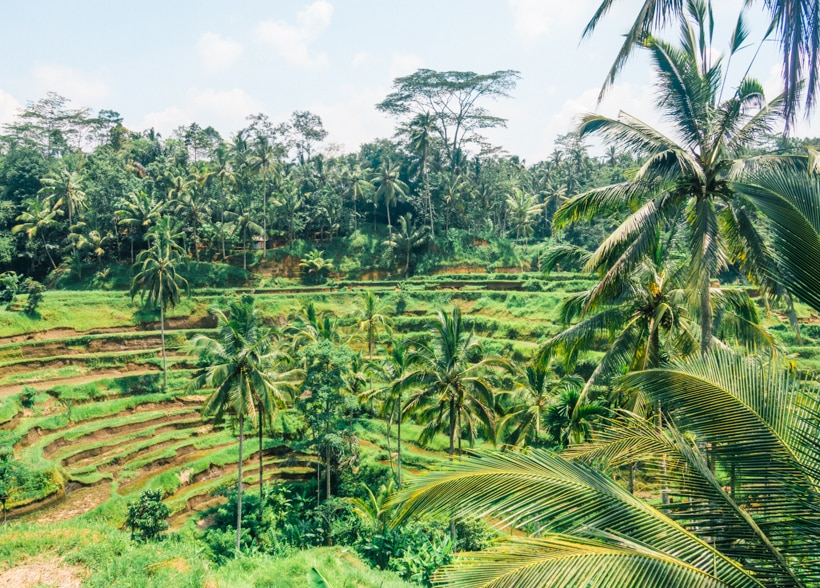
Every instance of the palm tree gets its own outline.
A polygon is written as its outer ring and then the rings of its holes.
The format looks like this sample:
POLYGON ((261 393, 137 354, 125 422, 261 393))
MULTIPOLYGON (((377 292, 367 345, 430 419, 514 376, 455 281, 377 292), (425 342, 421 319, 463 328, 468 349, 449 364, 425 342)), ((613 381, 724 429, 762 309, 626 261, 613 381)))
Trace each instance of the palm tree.
POLYGON ((135 262, 134 249, 134 243, 137 235, 143 235, 161 219, 165 204, 157 201, 154 196, 144 191, 136 191, 128 194, 120 204, 118 209, 115 213, 119 219, 118 224, 127 228, 129 235, 131 258, 131 264, 135 262))
POLYGON ((809 170, 794 170, 788 163, 783 167, 760 170, 734 185, 734 189, 766 215, 774 241, 776 267, 773 278, 778 280, 795 296, 816 309, 820 308, 820 180, 814 155, 810 154, 805 160, 809 170))
POLYGON ((409 270, 410 258, 412 251, 416 248, 421 246, 428 240, 424 230, 415 228, 412 221, 412 213, 407 213, 399 217, 399 229, 389 240, 382 243, 402 252, 404 257, 404 266, 403 273, 407 274, 409 270))
POLYGON ((373 355, 379 330, 382 329, 389 333, 392 322, 390 315, 393 311, 392 307, 388 304, 383 302, 372 290, 368 289, 361 294, 361 307, 357 310, 356 317, 359 330, 365 333, 368 352, 368 360, 373 363, 373 355))
POLYGON ((360 163, 356 162, 352 167, 347 167, 343 170, 342 177, 343 184, 346 186, 345 194, 349 195, 353 204, 354 231, 358 230, 357 229, 358 214, 357 209, 357 202, 364 199, 366 194, 373 189, 373 185, 367 178, 373 173, 367 168, 363 169, 360 163))
MULTIPOLYGON (((660 366, 665 357, 689 357, 697 348, 698 317, 699 305, 693 305, 686 287, 685 266, 668 260, 669 239, 663 242, 656 238, 650 257, 646 257, 628 274, 620 277, 618 282, 601 282, 590 290, 571 295, 560 304, 559 315, 567 328, 546 341, 539 351, 541 362, 548 361, 556 354, 563 355, 567 369, 571 369, 581 352, 604 348, 604 352, 583 388, 581 398, 585 400, 594 386, 607 384, 613 375, 660 366)), ((720 319, 714 324, 717 337, 727 342, 734 342, 750 350, 775 351, 774 339, 761 326, 757 308, 744 290, 710 287, 711 311, 720 319)), ((561 260, 576 256, 586 260, 591 254, 571 246, 561 246, 552 249, 544 261, 545 268, 550 269, 561 260)))
POLYGON ((389 443, 391 424, 394 417, 397 425, 397 473, 396 482, 398 487, 402 488, 402 477, 401 426, 404 419, 405 408, 403 400, 402 378, 408 373, 412 365, 412 355, 407 341, 392 345, 388 356, 382 368, 385 379, 390 384, 382 390, 377 391, 376 394, 387 392, 387 397, 382 404, 385 416, 388 415, 387 438, 389 443))
POLYGON ((39 236, 42 241, 44 250, 51 264, 53 270, 57 267, 49 249, 51 249, 45 237, 46 232, 51 229, 55 228, 58 224, 57 218, 62 215, 62 211, 55 207, 49 206, 45 200, 40 198, 30 198, 23 202, 24 210, 16 219, 20 223, 12 227, 12 233, 25 232, 29 240, 37 238, 39 236))
POLYGON ((543 211, 545 204, 537 202, 536 197, 519 188, 514 188, 513 193, 507 197, 506 202, 516 229, 516 243, 519 243, 521 237, 528 238, 532 233, 532 222, 543 211))
POLYGON ((664 586, 812 586, 820 580, 820 562, 812 555, 820 550, 820 501, 816 473, 820 458, 818 415, 820 400, 772 363, 762 364, 717 348, 704 359, 698 356, 667 368, 630 374, 622 382, 666 406, 663 432, 656 424, 625 413, 611 422, 592 446, 582 446, 565 457, 535 449, 525 454, 484 453, 448 472, 430 474, 399 496, 405 501, 403 516, 420 513, 490 517, 504 525, 526 526, 539 537, 510 537, 484 553, 462 558, 456 566, 443 569, 439 580, 450 586, 532 587, 545 585, 638 587, 656 584, 660 577, 664 586), (669 464, 661 481, 677 499, 664 510, 644 503, 589 464, 602 462, 610 468, 638 461, 654 463, 661 472, 661 460, 669 464), (715 471, 727 472, 721 481, 715 471))
MULTIPOLYGON (((72 231, 75 225, 74 216, 86 207, 86 195, 83 189, 83 179, 77 171, 69 171, 64 165, 57 170, 52 172, 40 180, 42 187, 39 194, 44 196, 46 204, 53 209, 62 209, 68 220, 68 230, 72 231)), ((72 250, 78 270, 78 274, 81 278, 81 270, 78 251, 75 243, 72 243, 72 250)))
MULTIPOLYGON (((663 417, 651 422, 624 411, 610 421, 591 446, 579 447, 564 457, 537 450, 524 454, 485 454, 446 473, 433 473, 398 497, 405 502, 402 517, 422 512, 491 517, 504 524, 535 529, 539 538, 508 538, 486 552, 462 559, 458 565, 444 569, 439 579, 449 586, 532 587, 559 584, 565 586, 609 585, 630 588, 657 584, 660 577, 665 586, 759 587, 764 586, 814 586, 820 581, 820 505, 820 395, 774 362, 746 358, 719 346, 705 358, 696 356, 659 368, 627 374, 618 386, 636 391, 664 409, 663 417), (637 499, 590 463, 615 468, 637 462, 651 463, 660 474, 660 486, 679 499, 660 509, 637 499)), ((768 216, 785 286, 820 311, 820 283, 817 260, 820 250, 820 182, 816 173, 795 175, 793 170, 765 170, 734 187, 768 216)))
POLYGON ((408 148, 419 158, 419 174, 424 185, 425 198, 429 216, 430 236, 434 239, 434 215, 429 178, 429 166, 428 162, 435 139, 435 121, 431 113, 423 113, 416 116, 403 131, 408 137, 408 148))
POLYGON ((148 235, 151 246, 140 253, 134 266, 137 273, 133 279, 130 292, 132 298, 139 292, 144 303, 159 307, 160 313, 161 341, 163 368, 163 388, 167 388, 167 363, 165 337, 165 314, 168 308, 173 308, 179 303, 182 288, 187 288, 187 281, 177 273, 176 266, 182 257, 182 248, 174 241, 179 235, 170 218, 162 218, 148 235))
POLYGON ((264 135, 258 135, 253 143, 250 159, 250 165, 262 179, 263 185, 263 209, 262 213, 263 221, 262 225, 263 245, 263 259, 266 254, 267 246, 267 240, 269 235, 268 226, 268 203, 270 196, 269 181, 272 177, 274 185, 280 179, 281 173, 277 160, 275 149, 268 137, 264 135))
POLYGON ((480 343, 474 332, 467 330, 458 307, 454 307, 451 316, 439 309, 436 320, 430 327, 431 343, 417 342, 410 361, 415 367, 396 384, 398 390, 412 390, 411 394, 405 406, 405 412, 422 408, 421 420, 427 420, 420 439, 420 443, 427 444, 438 431, 444 429, 449 437, 449 453, 451 457, 455 454, 457 436, 460 450, 462 426, 467 428, 471 442, 477 437, 479 423, 489 432, 493 434, 495 426, 495 398, 488 370, 494 367, 509 369, 509 363, 498 357, 483 355, 480 343))
POLYGON ((270 333, 263 325, 253 306, 252 298, 248 297, 240 302, 231 303, 229 316, 220 310, 216 312, 220 324, 217 337, 199 335, 192 342, 192 348, 198 355, 205 366, 198 371, 188 386, 189 391, 207 388, 213 389, 203 405, 203 415, 214 415, 218 421, 227 411, 238 418, 239 433, 237 495, 237 521, 236 552, 239 553, 242 521, 243 447, 245 418, 255 418, 260 431, 260 501, 262 497, 262 440, 261 431, 266 410, 268 419, 274 409, 285 404, 290 384, 284 386, 280 376, 275 376, 270 372, 275 360, 273 356, 270 333))
POLYGON ((203 175, 196 174, 196 178, 192 185, 179 196, 170 203, 174 207, 174 211, 178 218, 184 219, 184 224, 186 228, 190 230, 192 238, 192 247, 196 261, 200 262, 199 243, 199 231, 206 223, 211 213, 209 206, 202 192, 202 181, 203 175))
POLYGON ((558 377, 548 364, 539 357, 535 357, 525 368, 523 380, 519 385, 517 394, 500 423, 499 429, 510 429, 505 442, 514 447, 521 447, 531 443, 536 449, 542 445, 541 440, 542 423, 546 412, 553 407, 555 396, 567 391, 583 388, 583 379, 576 375, 567 375, 558 377))
POLYGON ((392 227, 390 217, 390 206, 395 204, 398 197, 405 197, 409 189, 407 185, 399 178, 400 168, 398 164, 392 164, 389 160, 385 160, 373 176, 372 181, 376 188, 374 195, 374 233, 375 231, 375 209, 380 199, 384 201, 387 217, 387 221, 390 238, 392 241, 392 227))
MULTIPOLYGON (((767 40, 772 33, 776 34, 781 46, 785 107, 785 114, 788 121, 792 121, 796 114, 804 86, 807 86, 806 106, 809 110, 814 106, 820 86, 820 37, 816 34, 820 23, 820 8, 815 0, 761 0, 771 17, 771 23, 760 43, 767 40), (804 73, 808 69, 807 84, 804 73)), ((633 49, 641 44, 648 35, 675 22, 685 10, 692 10, 693 6, 702 13, 708 12, 711 28, 712 2, 671 0, 644 0, 634 23, 625 36, 624 42, 607 76, 601 96, 613 82, 626 63, 633 49)), ((605 15, 616 2, 612 0, 603 0, 584 30, 584 36, 590 35, 605 15)), ((733 36, 739 49, 746 37, 738 33, 744 29, 741 15, 733 36)), ((746 2, 744 7, 755 2, 746 2)))
POLYGON ((216 211, 220 218, 219 225, 219 231, 221 244, 222 260, 226 261, 227 257, 225 245, 225 231, 226 223, 225 214, 229 211, 230 186, 237 186, 237 176, 232 168, 229 147, 221 142, 214 151, 211 163, 211 167, 206 173, 201 180, 205 185, 215 183, 219 188, 218 193, 219 197, 216 201, 216 211))
POLYGON ((750 208, 735 196, 731 181, 737 180, 743 166, 743 149, 782 116, 782 98, 765 105, 761 84, 744 78, 731 98, 721 102, 720 91, 725 77, 722 59, 712 59, 711 33, 702 13, 695 11, 682 24, 682 50, 650 36, 643 41, 659 77, 660 109, 677 131, 679 142, 624 112, 616 119, 587 114, 580 129, 581 136, 599 135, 624 151, 635 153, 646 159, 641 168, 627 181, 591 190, 570 199, 556 213, 554 222, 559 228, 580 218, 589 218, 632 205, 637 209, 603 242, 587 263, 586 269, 609 268, 601 283, 617 282, 619 277, 630 272, 649 251, 662 227, 684 222, 692 255, 687 280, 689 288, 699 296, 701 329, 701 354, 706 353, 712 342, 713 323, 710 281, 729 260, 736 261, 767 290, 778 294, 776 285, 769 277, 771 255, 755 223, 750 208))

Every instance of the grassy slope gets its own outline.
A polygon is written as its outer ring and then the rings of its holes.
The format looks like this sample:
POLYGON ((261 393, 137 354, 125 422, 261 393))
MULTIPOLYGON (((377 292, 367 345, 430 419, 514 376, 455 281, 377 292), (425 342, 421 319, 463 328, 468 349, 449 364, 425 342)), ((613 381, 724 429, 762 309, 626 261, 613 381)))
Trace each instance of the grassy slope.
POLYGON ((279 588, 301 588, 307 585, 306 578, 310 569, 314 567, 333 583, 334 588, 408 588, 412 587, 391 574, 370 569, 350 550, 342 548, 320 548, 303 551, 286 558, 274 558, 258 556, 243 558, 216 570, 193 541, 173 540, 143 545, 131 542, 127 533, 103 524, 85 522, 50 526, 10 524, 0 530, 0 572, 34 559, 38 561, 62 561, 67 565, 82 567, 87 575, 84 586, 95 588, 112 588, 127 587, 164 588, 170 586, 177 588, 275 586, 279 588))

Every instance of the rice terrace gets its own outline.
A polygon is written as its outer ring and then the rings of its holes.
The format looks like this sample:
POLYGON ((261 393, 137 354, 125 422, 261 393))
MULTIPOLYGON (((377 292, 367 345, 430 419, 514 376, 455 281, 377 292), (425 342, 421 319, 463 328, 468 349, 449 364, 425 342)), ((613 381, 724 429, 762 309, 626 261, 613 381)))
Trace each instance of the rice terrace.
POLYGON ((170 5, 158 31, 175 25, 175 44, 152 37, 147 14, 133 15, 132 29, 143 31, 141 58, 115 7, 84 22, 68 7, 51 2, 36 32, 33 9, 19 6, 3 24, 0 44, 42 38, 0 81, 0 587, 280 587, 285 588, 820 587, 820 134, 814 124, 820 81, 820 4, 816 0, 584 2, 560 8, 522 0, 445 3, 432 21, 426 4, 363 7, 325 0, 271 7, 249 0, 230 7, 203 6, 199 15, 170 5), (113 55, 157 95, 138 94, 119 73, 113 55), (64 22, 83 33, 64 41, 64 66, 53 60, 64 22), (99 102, 122 99, 123 115, 99 102), (393 35, 370 21, 393 22, 393 35))

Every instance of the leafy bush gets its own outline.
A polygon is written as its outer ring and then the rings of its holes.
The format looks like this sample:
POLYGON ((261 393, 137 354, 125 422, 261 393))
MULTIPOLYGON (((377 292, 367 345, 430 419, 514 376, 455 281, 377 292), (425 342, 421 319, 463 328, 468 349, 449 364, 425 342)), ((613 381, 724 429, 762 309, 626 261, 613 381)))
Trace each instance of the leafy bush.
POLYGON ((35 401, 35 397, 37 393, 36 389, 30 386, 23 386, 21 393, 20 400, 20 404, 25 408, 33 408, 35 401))
POLYGON ((43 292, 45 291, 45 287, 39 282, 28 277, 23 284, 23 289, 27 292, 28 296, 27 302, 24 310, 25 314, 31 316, 35 315, 39 306, 43 299, 43 292))
POLYGON ((170 510, 162 501, 162 493, 157 490, 146 490, 135 500, 128 504, 126 527, 130 529, 132 540, 143 541, 161 539, 164 532, 169 526, 167 520, 170 515, 170 510))

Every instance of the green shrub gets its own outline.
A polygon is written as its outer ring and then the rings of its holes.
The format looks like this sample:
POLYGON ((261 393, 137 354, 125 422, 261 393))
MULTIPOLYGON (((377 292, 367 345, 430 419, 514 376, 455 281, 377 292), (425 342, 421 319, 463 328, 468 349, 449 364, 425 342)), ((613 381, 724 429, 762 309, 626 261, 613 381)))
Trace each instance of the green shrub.
POLYGON ((135 500, 129 503, 125 526, 130 529, 132 540, 143 541, 161 539, 164 532, 169 527, 167 519, 170 515, 170 510, 162 501, 162 495, 160 491, 146 490, 135 500))

